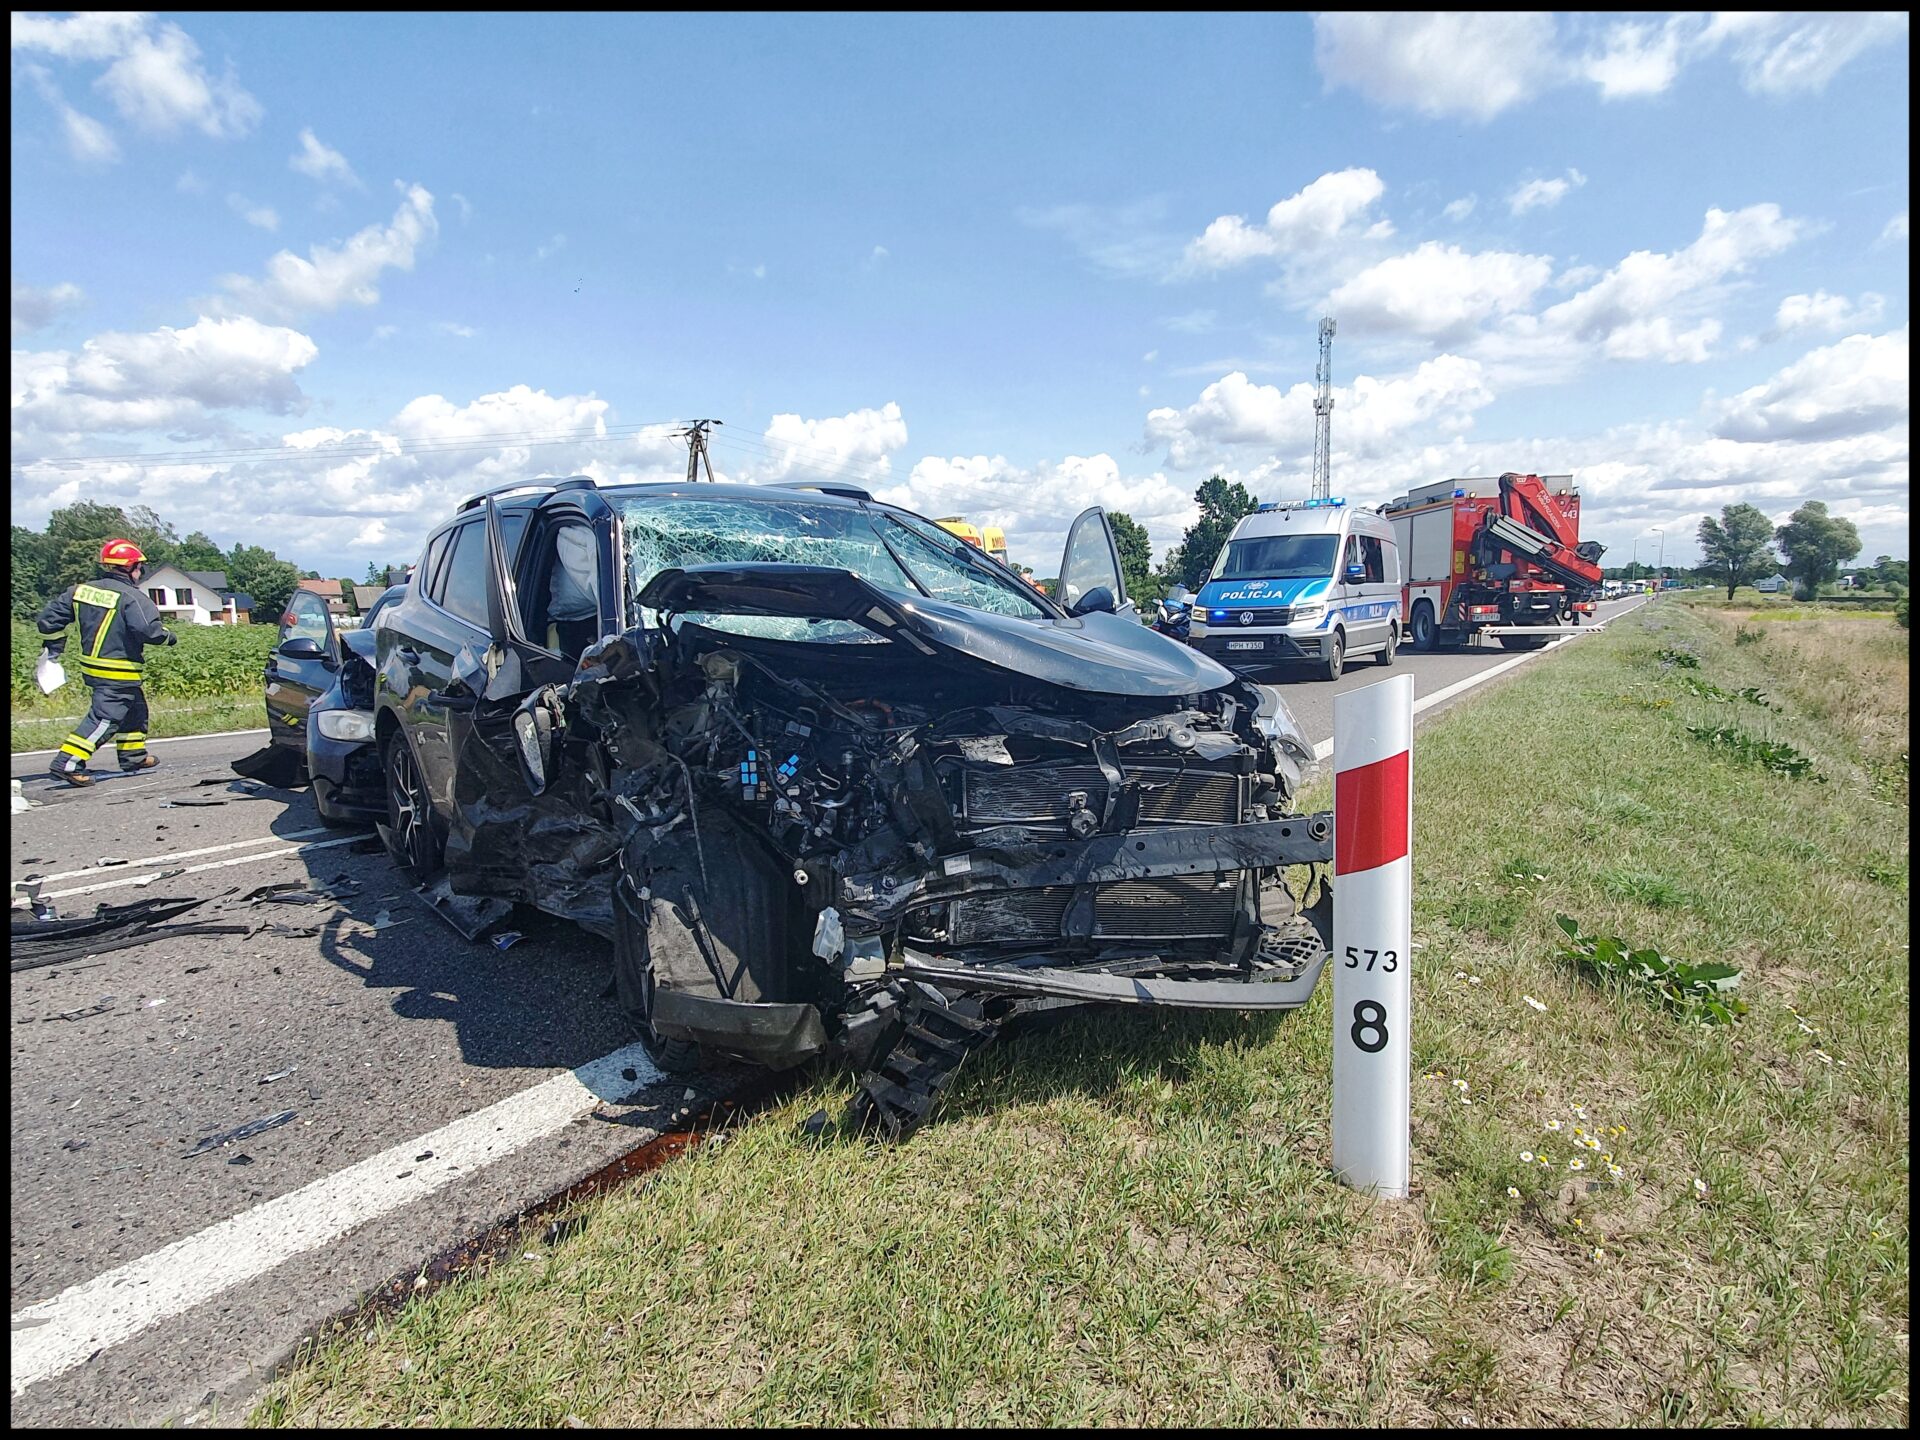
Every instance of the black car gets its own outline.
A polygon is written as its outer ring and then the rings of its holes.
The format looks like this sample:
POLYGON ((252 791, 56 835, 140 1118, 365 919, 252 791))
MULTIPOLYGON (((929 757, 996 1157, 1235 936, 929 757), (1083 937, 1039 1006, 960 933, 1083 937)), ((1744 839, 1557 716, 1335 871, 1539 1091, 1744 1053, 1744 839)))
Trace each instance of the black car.
POLYGON ((1331 860, 1330 816, 1294 814, 1293 794, 1312 753, 1279 695, 1148 629, 1131 613, 1105 512, 1088 509, 1069 529, 1057 603, 945 529, 848 486, 598 485, 577 476, 473 496, 429 539, 411 585, 376 629, 374 728, 386 785, 388 847, 413 878, 462 895, 529 904, 610 939, 617 995, 652 1051, 668 1069, 696 1064, 701 1047, 782 1068, 825 1052, 863 1068, 856 1117, 898 1134, 916 1124, 957 1061, 1017 1012, 1078 1001, 1279 1010, 1305 1002, 1324 962, 1329 890, 1305 913, 1284 884, 1285 867, 1331 860))
POLYGON ((380 616, 390 610, 405 591, 404 584, 387 588, 352 628, 338 628, 322 596, 296 589, 282 618, 281 632, 264 671, 270 748, 278 753, 279 765, 256 764, 253 771, 292 784, 311 783, 315 807, 322 821, 331 826, 374 823, 386 815, 385 791, 374 740, 373 692, 374 630, 380 616))

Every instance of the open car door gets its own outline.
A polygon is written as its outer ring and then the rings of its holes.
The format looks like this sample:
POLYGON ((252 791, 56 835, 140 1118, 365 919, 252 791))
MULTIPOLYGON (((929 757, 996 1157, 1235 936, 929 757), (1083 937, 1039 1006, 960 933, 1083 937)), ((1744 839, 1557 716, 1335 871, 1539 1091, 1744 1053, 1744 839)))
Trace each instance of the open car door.
POLYGON ((610 777, 586 774, 578 760, 588 747, 568 745, 560 694, 579 663, 546 619, 552 594, 573 594, 586 572, 576 569, 556 589, 552 578, 562 549, 554 541, 560 530, 576 531, 572 553, 591 559, 594 615, 580 635, 618 631, 620 577, 611 509, 595 494, 563 491, 544 502, 521 536, 518 555, 508 552, 494 499, 486 500, 489 647, 484 673, 471 676, 472 702, 449 714, 449 738, 454 753, 453 812, 445 853, 449 881, 456 894, 530 903, 610 935, 613 830, 589 808, 610 777))
POLYGON ((1118 549, 1106 512, 1096 505, 1078 515, 1069 529, 1059 573, 1059 602, 1075 615, 1092 610, 1110 611, 1140 620, 1135 605, 1127 594, 1118 549))

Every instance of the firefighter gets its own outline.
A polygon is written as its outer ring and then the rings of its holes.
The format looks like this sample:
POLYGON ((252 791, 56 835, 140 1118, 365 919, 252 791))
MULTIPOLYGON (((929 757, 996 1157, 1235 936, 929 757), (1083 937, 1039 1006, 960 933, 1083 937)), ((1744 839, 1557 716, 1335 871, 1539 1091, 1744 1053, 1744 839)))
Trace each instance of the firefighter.
POLYGON ((115 733, 120 769, 129 773, 154 767, 158 761, 146 751, 148 704, 142 687, 144 648, 151 644, 173 645, 177 638, 163 626, 157 609, 140 587, 146 557, 132 541, 112 538, 102 546, 98 573, 91 581, 70 587, 51 599, 36 621, 50 657, 58 660, 66 644, 66 626, 78 620, 82 676, 91 692, 91 706, 79 726, 65 738, 50 767, 50 774, 74 787, 93 783, 85 764, 110 733, 115 733))

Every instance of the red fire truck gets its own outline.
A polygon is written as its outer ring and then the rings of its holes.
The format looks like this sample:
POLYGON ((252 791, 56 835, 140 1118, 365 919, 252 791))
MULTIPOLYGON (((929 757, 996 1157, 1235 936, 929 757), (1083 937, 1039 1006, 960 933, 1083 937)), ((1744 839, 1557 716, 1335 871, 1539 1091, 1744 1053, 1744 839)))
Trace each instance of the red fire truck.
POLYGON ((1384 506, 1381 512, 1392 522, 1405 578, 1403 601, 1409 636, 1416 649, 1429 651, 1439 645, 1471 644, 1492 635, 1507 649, 1535 650, 1592 616, 1603 574, 1597 562, 1605 547, 1578 539, 1580 499, 1570 477, 1509 473, 1498 476, 1448 480, 1415 488, 1384 506))

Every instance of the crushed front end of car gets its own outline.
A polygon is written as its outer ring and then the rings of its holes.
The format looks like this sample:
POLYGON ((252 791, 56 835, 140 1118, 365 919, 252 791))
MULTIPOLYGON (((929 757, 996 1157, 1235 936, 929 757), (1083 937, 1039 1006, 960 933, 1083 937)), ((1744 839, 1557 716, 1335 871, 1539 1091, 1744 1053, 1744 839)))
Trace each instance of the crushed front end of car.
POLYGON ((1019 1012, 1088 1002, 1257 1010, 1293 1009, 1309 999, 1327 955, 1331 815, 1297 815, 1292 802, 1313 754, 1276 691, 1240 679, 1119 615, 1038 623, 884 593, 843 569, 771 563, 668 568, 639 597, 657 621, 589 647, 572 682, 535 693, 518 717, 525 741, 571 757, 554 789, 511 814, 489 812, 487 776, 469 767, 448 859, 478 853, 473 837, 491 821, 516 829, 511 861, 487 885, 613 935, 617 996, 664 1065, 692 1064, 702 1049, 783 1068, 826 1053, 862 1071, 853 1119, 897 1136, 915 1127, 959 1062, 1019 1012), (1318 898, 1304 909, 1285 881, 1289 867, 1309 867, 1298 891, 1318 898))

